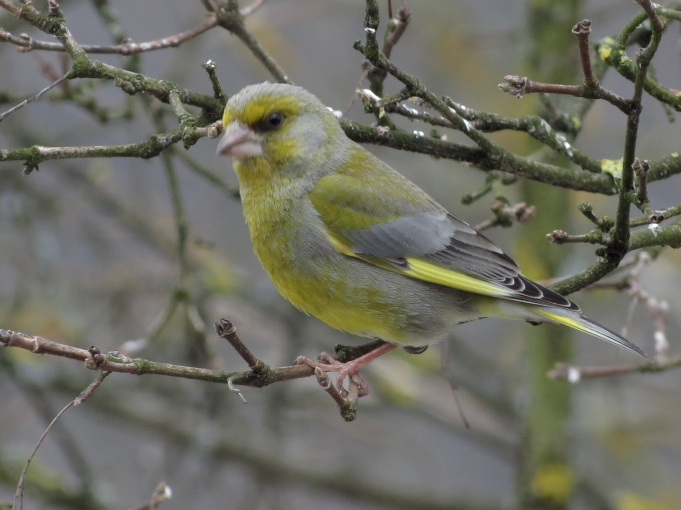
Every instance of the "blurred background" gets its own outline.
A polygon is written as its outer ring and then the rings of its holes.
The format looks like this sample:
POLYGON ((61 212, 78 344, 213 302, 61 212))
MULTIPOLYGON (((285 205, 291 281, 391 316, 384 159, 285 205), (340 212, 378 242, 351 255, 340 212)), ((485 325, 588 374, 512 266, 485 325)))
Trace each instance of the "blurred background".
MULTIPOLYGON (((158 483, 165 480, 174 493, 163 509, 360 509, 405 508, 495 509, 523 507, 524 494, 547 495, 545 508, 660 510, 681 508, 680 372, 613 377, 572 384, 535 377, 530 336, 572 347, 575 365, 612 365, 638 362, 625 352, 581 334, 556 333, 551 327, 491 319, 459 326, 448 343, 415 357, 396 351, 374 362, 364 373, 373 387, 353 423, 343 423, 332 400, 310 379, 245 390, 247 406, 222 385, 162 377, 112 374, 85 404, 67 412, 44 442, 28 472, 26 508, 140 508, 158 483), (530 470, 536 390, 543 384, 557 384, 567 393, 556 436, 546 439, 561 454, 543 461, 543 471, 530 470)), ((279 296, 252 253, 238 198, 230 191, 237 183, 229 159, 215 157, 216 140, 203 139, 186 151, 178 145, 170 160, 103 159, 48 161, 26 177, 19 162, 0 163, 0 327, 85 348, 94 344, 104 352, 130 347, 129 341, 146 338, 134 355, 157 361, 235 370, 248 367, 211 329, 220 316, 230 319, 254 354, 273 366, 289 365, 300 353, 311 357, 336 345, 360 342, 300 313, 279 296), (188 268, 180 268, 171 184, 175 178, 188 229, 188 268), (200 170, 213 172, 228 185, 218 187, 200 170)), ((398 66, 423 80, 431 90, 472 108, 514 117, 537 112, 537 97, 517 100, 496 88, 507 73, 543 77, 550 66, 562 67, 576 84, 581 80, 576 45, 566 55, 546 52, 543 63, 528 57, 536 52, 531 2, 519 0, 430 1, 411 2, 412 22, 391 56, 398 66)), ((360 85, 363 58, 351 45, 364 37, 364 2, 348 0, 269 0, 245 22, 290 78, 335 109, 344 110, 360 85)), ((128 144, 147 140, 162 121, 169 130, 178 124, 169 106, 139 95, 131 98, 107 81, 76 83, 93 102, 70 101, 58 89, 1 121, 0 148, 128 144)), ((45 427, 96 375, 76 362, 5 348, 0 356, 0 501, 11 501, 21 469, 45 427)), ((549 245, 543 225, 577 234, 592 228, 575 207, 589 200, 599 215, 614 215, 617 198, 558 190, 567 205, 554 217, 550 187, 540 185, 532 203, 540 220, 485 233, 525 267, 530 259, 552 270, 530 277, 557 278, 573 274, 594 262, 593 245, 549 245)), ((140 54, 140 73, 210 95, 213 90, 201 63, 210 59, 227 94, 272 77, 235 36, 217 28, 177 48, 140 54)), ((170 36, 198 25, 207 16, 201 1, 171 0, 160 2, 63 0, 61 4, 72 33, 81 44, 112 44, 101 14, 108 7, 126 36, 138 43, 170 36)), ((377 147, 368 149, 413 180, 456 215, 474 225, 491 217, 492 194, 464 207, 461 197, 485 184, 486 173, 454 162, 377 147)), ((4 111, 64 73, 59 53, 20 52, 7 43, 0 45, 0 111, 4 111)), ((594 290, 572 296, 592 318, 620 332, 649 352, 655 350, 650 312, 625 292, 594 290)), ((544 2, 566 34, 583 17, 593 20, 592 42, 616 34, 639 10, 631 1, 544 2)), ((681 256, 668 248, 637 277, 641 290, 671 306, 667 324, 672 354, 679 353, 681 256)), ((605 103, 595 103, 575 145, 594 159, 622 157, 626 117, 605 103)), ((678 149, 679 127, 661 105, 645 100, 637 156, 654 160, 678 149)), ((660 82, 679 89, 679 24, 671 24, 653 66, 660 82)), ((679 203, 681 184, 674 178, 649 185, 653 208, 662 209, 679 203)), ((49 37, 1 10, 0 27, 45 41, 49 37)), ((510 150, 526 154, 538 148, 516 133, 501 133, 492 138, 510 150)), ((628 98, 633 86, 610 70, 602 84, 628 98)), ((355 103, 348 118, 369 124, 374 120, 355 103)), ((521 184, 503 190, 512 202, 526 199, 521 184)), ((127 56, 99 55, 107 64, 127 66, 127 56)), ((404 128, 429 131, 428 126, 399 121, 404 128)), ((388 78, 385 93, 396 93, 400 85, 388 78)), ((387 4, 381 1, 382 29, 387 21, 387 4)))

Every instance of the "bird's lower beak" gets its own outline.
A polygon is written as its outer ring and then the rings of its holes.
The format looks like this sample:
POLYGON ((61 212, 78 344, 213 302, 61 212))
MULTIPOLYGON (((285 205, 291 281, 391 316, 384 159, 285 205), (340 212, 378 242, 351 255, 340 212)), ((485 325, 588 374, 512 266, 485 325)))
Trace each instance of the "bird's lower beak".
POLYGON ((237 122, 232 122, 225 128, 224 133, 217 146, 217 154, 230 156, 236 159, 245 159, 257 157, 263 155, 263 137, 242 124, 237 122))

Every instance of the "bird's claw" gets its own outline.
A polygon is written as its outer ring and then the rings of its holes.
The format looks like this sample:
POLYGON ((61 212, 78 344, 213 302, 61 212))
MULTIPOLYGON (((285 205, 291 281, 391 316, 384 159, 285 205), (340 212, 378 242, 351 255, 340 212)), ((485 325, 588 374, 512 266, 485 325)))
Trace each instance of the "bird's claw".
POLYGON ((344 398, 348 398, 349 392, 343 386, 345 379, 349 376, 352 382, 357 385, 357 396, 362 397, 368 395, 370 391, 369 385, 359 373, 359 369, 351 362, 344 363, 333 358, 329 353, 323 352, 318 356, 316 361, 304 356, 297 357, 293 364, 298 365, 304 364, 314 368, 318 368, 325 372, 337 372, 336 387, 339 392, 344 398))

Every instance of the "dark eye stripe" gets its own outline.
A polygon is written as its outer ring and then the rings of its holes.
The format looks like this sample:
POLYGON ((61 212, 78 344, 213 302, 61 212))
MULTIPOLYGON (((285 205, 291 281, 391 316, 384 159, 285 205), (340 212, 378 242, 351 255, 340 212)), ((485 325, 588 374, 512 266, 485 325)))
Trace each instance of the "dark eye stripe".
POLYGON ((279 112, 271 112, 265 117, 256 122, 252 127, 255 131, 260 132, 268 132, 273 131, 279 128, 283 124, 284 118, 283 114, 279 112))

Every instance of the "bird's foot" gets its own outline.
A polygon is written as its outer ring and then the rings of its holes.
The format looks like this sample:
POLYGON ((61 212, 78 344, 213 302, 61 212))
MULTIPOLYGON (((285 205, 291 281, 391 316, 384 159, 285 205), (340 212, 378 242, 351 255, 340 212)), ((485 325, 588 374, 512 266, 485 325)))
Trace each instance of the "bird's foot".
POLYGON ((361 397, 368 395, 370 391, 370 387, 363 377, 359 373, 359 368, 364 365, 355 368, 352 361, 344 363, 333 358, 329 353, 323 352, 318 357, 316 361, 304 356, 300 356, 294 361, 294 365, 304 364, 314 368, 318 368, 324 372, 337 372, 336 386, 340 394, 345 398, 349 395, 348 391, 343 386, 346 377, 350 376, 351 380, 358 386, 358 396, 361 397))
POLYGON ((370 391, 369 385, 359 373, 359 370, 367 364, 378 357, 396 348, 395 344, 385 343, 375 349, 353 360, 346 362, 342 362, 337 360, 327 353, 322 353, 318 356, 317 361, 312 360, 304 356, 299 356, 294 362, 294 364, 304 364, 321 370, 325 372, 337 372, 336 386, 339 392, 344 398, 348 396, 348 392, 343 386, 345 379, 349 376, 353 383, 358 386, 358 396, 361 397, 368 395, 370 391))

